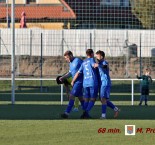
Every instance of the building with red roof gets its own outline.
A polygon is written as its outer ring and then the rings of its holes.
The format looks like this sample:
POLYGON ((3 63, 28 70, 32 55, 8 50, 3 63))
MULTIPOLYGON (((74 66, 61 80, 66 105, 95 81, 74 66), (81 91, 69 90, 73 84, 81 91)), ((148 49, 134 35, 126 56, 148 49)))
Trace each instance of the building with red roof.
MULTIPOLYGON (((26 16, 26 20, 28 24, 28 27, 38 27, 42 25, 42 28, 61 28, 68 28, 70 24, 70 22, 75 20, 76 19, 76 15, 75 14, 68 4, 63 0, 52 0, 49 2, 45 0, 44 1, 40 0, 40 3, 39 2, 39 0, 37 1, 38 3, 34 2, 35 0, 30 3, 23 4, 25 0, 18 0, 15 6, 15 15, 16 27, 18 28, 20 24, 21 15, 23 11, 25 12, 26 16)), ((8 4, 8 15, 7 12, 7 4, 3 2, 4 3, 0 3, 0 27, 4 26, 4 27, 6 26, 7 16, 11 16, 11 6, 12 5, 8 4)))

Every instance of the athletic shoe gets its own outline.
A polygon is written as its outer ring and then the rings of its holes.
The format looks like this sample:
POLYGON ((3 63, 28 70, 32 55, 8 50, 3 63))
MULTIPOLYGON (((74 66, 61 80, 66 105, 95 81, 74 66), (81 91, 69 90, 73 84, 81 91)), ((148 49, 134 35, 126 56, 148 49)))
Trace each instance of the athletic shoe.
POLYGON ((92 119, 92 117, 85 111, 84 111, 80 118, 83 119, 92 119))
POLYGON ((102 117, 101 115, 100 119, 102 120, 106 119, 106 117, 102 117))
POLYGON ((148 106, 147 102, 146 104, 145 102, 145 106, 148 106))
POLYGON ((141 104, 143 103, 139 103, 139 106, 143 105, 141 104))
POLYGON ((61 118, 66 119, 68 118, 68 115, 64 113, 62 115, 61 113, 61 118))
POLYGON ((120 111, 120 110, 119 108, 116 112, 115 110, 114 117, 115 118, 117 118, 120 111))
POLYGON ((85 110, 82 115, 79 117, 82 119, 84 119, 86 115, 86 114, 85 110))

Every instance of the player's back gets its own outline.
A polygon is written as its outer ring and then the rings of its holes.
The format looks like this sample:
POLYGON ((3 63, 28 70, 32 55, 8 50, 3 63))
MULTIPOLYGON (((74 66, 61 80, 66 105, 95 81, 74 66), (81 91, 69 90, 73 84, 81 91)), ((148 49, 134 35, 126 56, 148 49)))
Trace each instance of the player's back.
POLYGON ((111 85, 111 81, 109 73, 109 69, 108 62, 105 60, 103 60, 99 62, 99 68, 98 66, 99 70, 100 76, 102 83, 102 85, 109 85, 110 86, 111 85))
POLYGON ((85 87, 89 87, 98 86, 98 82, 97 69, 96 69, 92 66, 96 63, 95 62, 94 58, 88 58, 84 60, 81 67, 79 71, 81 73, 83 73, 83 86, 85 87))

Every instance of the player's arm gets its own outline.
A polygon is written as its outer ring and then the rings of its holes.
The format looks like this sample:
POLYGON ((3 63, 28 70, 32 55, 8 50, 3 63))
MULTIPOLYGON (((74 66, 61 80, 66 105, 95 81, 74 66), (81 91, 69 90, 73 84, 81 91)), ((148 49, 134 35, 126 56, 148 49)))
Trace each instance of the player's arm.
POLYGON ((75 82, 78 77, 83 71, 83 66, 82 64, 78 71, 75 75, 71 83, 72 87, 73 86, 75 82))
POLYGON ((136 79, 141 79, 143 78, 137 75, 139 74, 135 73, 135 76, 138 78, 136 79))
POLYGON ((109 67, 108 63, 107 62, 103 62, 103 64, 100 64, 96 63, 92 66, 94 66, 94 68, 100 67, 101 68, 108 69, 109 67))
POLYGON ((150 75, 149 77, 151 84, 153 81, 150 75))
POLYGON ((64 81, 63 80, 70 77, 71 75, 71 73, 69 72, 67 73, 61 77, 60 76, 60 81, 64 81))
POLYGON ((71 83, 72 87, 73 86, 76 80, 80 74, 80 72, 77 72, 74 77, 71 83))

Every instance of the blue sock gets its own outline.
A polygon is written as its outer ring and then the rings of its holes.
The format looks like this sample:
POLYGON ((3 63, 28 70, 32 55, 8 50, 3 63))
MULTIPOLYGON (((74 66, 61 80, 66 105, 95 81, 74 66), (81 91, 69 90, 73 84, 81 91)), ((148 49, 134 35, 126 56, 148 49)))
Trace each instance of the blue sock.
POLYGON ((65 112, 69 114, 71 112, 72 108, 74 105, 74 100, 70 99, 72 100, 69 100, 69 102, 67 108, 65 112))
POLYGON ((89 101, 89 103, 86 109, 86 112, 89 112, 93 107, 95 103, 94 101, 89 101))
POLYGON ((89 102, 84 101, 84 105, 83 110, 86 110, 88 106, 89 102))
POLYGON ((107 100, 107 106, 113 109, 113 111, 116 106, 111 102, 111 101, 107 100))
POLYGON ((145 97, 144 95, 141 95, 140 100, 141 105, 145 97))
POLYGON ((107 104, 102 104, 102 114, 106 114, 106 112, 107 104))
POLYGON ((82 101, 80 101, 82 109, 84 110, 85 106, 84 108, 84 103, 85 103, 83 99, 82 101))

